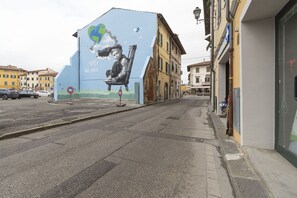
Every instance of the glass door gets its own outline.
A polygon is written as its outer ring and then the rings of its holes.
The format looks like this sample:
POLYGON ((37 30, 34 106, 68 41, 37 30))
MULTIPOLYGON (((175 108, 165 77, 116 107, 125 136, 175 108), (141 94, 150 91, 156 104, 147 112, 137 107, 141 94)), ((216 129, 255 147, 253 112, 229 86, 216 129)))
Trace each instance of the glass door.
POLYGON ((297 76, 297 3, 285 11, 282 12, 282 16, 276 17, 277 27, 277 58, 276 81, 276 87, 277 85, 276 94, 276 128, 277 132, 276 143, 276 149, 281 151, 290 161, 294 163, 297 162, 297 94, 296 90, 297 76))

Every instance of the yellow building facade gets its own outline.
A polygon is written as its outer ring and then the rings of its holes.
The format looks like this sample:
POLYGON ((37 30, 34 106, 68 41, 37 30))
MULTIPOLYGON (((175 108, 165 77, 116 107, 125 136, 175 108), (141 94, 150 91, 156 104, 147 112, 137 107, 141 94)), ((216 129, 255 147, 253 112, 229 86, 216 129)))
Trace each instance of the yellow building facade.
POLYGON ((163 16, 160 14, 158 14, 157 31, 157 36, 156 43, 154 49, 154 61, 157 68, 157 101, 162 101, 177 98, 179 98, 181 93, 180 89, 181 81, 181 55, 186 53, 177 35, 173 33, 163 16))
POLYGON ((24 70, 15 66, 10 65, 6 66, 0 66, 0 88, 17 89, 19 89, 19 76, 24 70))
POLYGON ((37 89, 42 90, 51 90, 54 86, 54 80, 58 73, 51 69, 47 68, 43 70, 29 71, 27 71, 23 69, 16 66, 13 66, 10 65, 6 66, 0 66, 0 88, 17 89, 15 90, 24 89, 28 89, 36 87, 37 89), (32 73, 36 73, 36 77, 34 77, 34 82, 35 82, 33 87, 29 85, 32 85, 32 73))
POLYGON ((46 70, 39 70, 38 73, 38 89, 41 90, 49 90, 47 91, 53 90, 54 84, 54 80, 58 73, 53 70, 49 68, 44 69, 46 70))
POLYGON ((227 99, 229 103, 229 112, 227 120, 228 133, 234 136, 239 143, 241 142, 240 127, 240 80, 240 37, 239 31, 240 23, 240 16, 247 0, 237 1, 239 0, 230 0, 228 1, 212 1, 213 5, 208 5, 210 12, 211 34, 213 34, 213 40, 211 41, 213 46, 213 66, 214 74, 212 83, 214 88, 213 90, 214 94, 212 100, 215 112, 219 115, 225 113, 221 111, 219 104, 227 99), (229 16, 225 16, 228 11, 229 16))
POLYGON ((163 22, 162 24, 162 19, 159 18, 157 25, 158 34, 157 35, 157 42, 156 46, 157 54, 158 57, 156 58, 157 62, 158 69, 157 74, 157 78, 158 100, 161 101, 168 100, 169 98, 169 65, 170 61, 169 59, 170 55, 170 51, 169 46, 170 46, 169 42, 170 38, 168 31, 165 26, 163 22))
MULTIPOLYGON (((240 36, 241 36, 239 31, 240 25, 240 17, 245 6, 246 2, 246 0, 242 0, 238 2, 238 3, 235 10, 233 12, 234 17, 233 22, 233 28, 232 32, 233 38, 232 42, 233 44, 233 89, 240 90, 241 85, 240 84, 241 79, 240 78, 240 61, 241 57, 240 56, 241 52, 240 47, 240 36)), ((240 127, 234 127, 232 133, 234 137, 239 143, 241 142, 240 127)), ((235 115, 237 120, 239 120, 239 115, 235 115)))

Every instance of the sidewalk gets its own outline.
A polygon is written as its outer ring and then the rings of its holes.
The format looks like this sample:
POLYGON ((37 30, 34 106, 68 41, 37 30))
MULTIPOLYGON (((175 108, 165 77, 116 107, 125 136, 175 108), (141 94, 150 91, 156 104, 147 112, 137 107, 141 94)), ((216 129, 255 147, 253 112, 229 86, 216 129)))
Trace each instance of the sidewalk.
POLYGON ((223 124, 225 120, 221 120, 216 114, 211 112, 210 115, 220 146, 224 155, 224 159, 227 165, 228 173, 234 189, 236 197, 284 197, 288 198, 293 197, 297 197, 297 190, 296 186, 297 182, 297 169, 279 154, 274 150, 260 149, 248 147, 240 147, 232 138, 225 134, 226 130, 226 125, 223 124))

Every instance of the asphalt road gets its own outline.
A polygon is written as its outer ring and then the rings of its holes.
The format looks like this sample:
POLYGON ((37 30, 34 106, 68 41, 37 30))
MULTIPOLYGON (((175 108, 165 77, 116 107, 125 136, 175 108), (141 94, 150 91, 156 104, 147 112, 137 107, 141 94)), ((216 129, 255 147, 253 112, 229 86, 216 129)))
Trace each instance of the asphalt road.
POLYGON ((214 132, 208 117, 208 100, 190 97, 180 100, 146 107, 73 124, 26 135, 16 138, 0 141, 0 197, 130 197, 234 197, 233 192, 214 132))

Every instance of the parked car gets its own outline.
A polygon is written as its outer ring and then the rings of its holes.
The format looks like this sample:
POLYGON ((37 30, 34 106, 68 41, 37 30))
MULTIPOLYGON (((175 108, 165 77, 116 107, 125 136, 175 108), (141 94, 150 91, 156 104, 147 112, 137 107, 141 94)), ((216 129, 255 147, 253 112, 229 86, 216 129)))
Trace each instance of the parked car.
POLYGON ((0 96, 3 100, 7 100, 8 98, 15 99, 19 97, 19 95, 17 91, 11 90, 4 88, 5 89, 1 88, 0 91, 0 96))
POLYGON ((45 97, 43 96, 50 97, 51 95, 52 94, 48 91, 44 90, 40 90, 35 93, 39 94, 40 97, 45 97))
POLYGON ((34 99, 32 98, 37 99, 39 97, 39 96, 40 95, 35 92, 30 90, 19 90, 19 97, 18 97, 19 99, 24 98, 30 98, 34 99))

